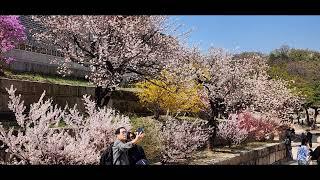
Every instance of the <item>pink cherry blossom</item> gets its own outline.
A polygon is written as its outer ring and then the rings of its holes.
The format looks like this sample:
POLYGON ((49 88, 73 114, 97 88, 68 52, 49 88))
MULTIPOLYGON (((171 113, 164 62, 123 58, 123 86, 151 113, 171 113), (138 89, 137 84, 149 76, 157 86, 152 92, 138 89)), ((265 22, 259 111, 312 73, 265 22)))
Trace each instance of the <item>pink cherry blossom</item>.
POLYGON ((8 147, 6 150, 11 156, 9 162, 0 162, 10 164, 44 164, 42 165, 59 164, 63 165, 70 164, 74 165, 91 164, 98 164, 102 150, 115 140, 114 132, 116 128, 123 126, 130 130, 129 118, 118 114, 114 110, 103 108, 96 108, 95 103, 91 101, 89 96, 84 96, 83 98, 86 111, 83 113, 78 111, 75 105, 72 109, 66 106, 64 109, 52 104, 52 99, 45 98, 45 91, 41 96, 38 102, 31 104, 29 112, 24 112, 26 108, 21 100, 21 95, 15 96, 16 89, 12 86, 8 91, 10 100, 8 104, 9 109, 15 113, 16 119, 19 126, 19 130, 14 130, 13 127, 7 130, 0 126, 0 140, 8 147), (57 126, 62 120, 66 123, 66 127, 62 128, 57 126))
POLYGON ((9 58, 2 57, 3 53, 4 53, 13 49, 20 43, 26 40, 25 28, 21 23, 19 19, 19 16, 0 16, 0 60, 3 60, 8 63, 12 61, 13 59, 9 57, 9 58))

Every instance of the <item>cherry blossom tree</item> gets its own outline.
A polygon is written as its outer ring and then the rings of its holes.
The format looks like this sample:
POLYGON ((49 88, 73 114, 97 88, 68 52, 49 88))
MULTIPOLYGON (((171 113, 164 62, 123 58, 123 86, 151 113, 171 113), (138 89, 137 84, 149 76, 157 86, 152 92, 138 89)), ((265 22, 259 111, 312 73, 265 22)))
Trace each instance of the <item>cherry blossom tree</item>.
POLYGON ((260 113, 251 112, 247 110, 235 115, 238 119, 240 129, 241 128, 247 131, 248 133, 248 139, 250 140, 263 141, 267 139, 267 136, 271 137, 270 136, 279 129, 280 125, 279 121, 278 121, 260 113))
POLYGON ((266 115, 260 113, 254 112, 248 110, 235 114, 230 114, 228 119, 224 119, 223 121, 219 123, 217 136, 227 141, 229 148, 233 144, 237 145, 244 141, 264 141, 271 137, 279 129, 280 125, 279 121, 273 119, 266 115))
MULTIPOLYGON (((258 54, 250 54, 246 56, 237 56, 222 49, 212 48, 207 55, 203 55, 195 48, 185 53, 184 59, 188 62, 193 62, 193 66, 184 67, 182 64, 182 70, 177 69, 176 75, 181 77, 194 78, 205 87, 205 91, 202 92, 202 96, 208 106, 208 116, 209 124, 214 127, 214 133, 210 140, 212 142, 218 130, 218 118, 223 118, 228 119, 229 115, 239 113, 249 108, 254 111, 273 117, 279 120, 284 119, 290 110, 299 105, 299 99, 288 89, 285 81, 279 80, 274 80, 270 78, 267 72, 269 67, 266 62, 266 58, 258 54)), ((211 148, 214 143, 210 143, 211 148)))
POLYGON ((184 160, 189 159, 196 150, 205 145, 213 131, 212 127, 208 126, 206 121, 195 120, 194 122, 189 122, 185 120, 181 121, 174 118, 170 116, 167 116, 166 122, 165 122, 160 134, 160 138, 162 143, 162 162, 165 163, 176 162, 180 160, 184 160))
POLYGON ((69 69, 71 61, 77 63, 89 68, 91 73, 86 77, 96 85, 96 99, 97 103, 100 107, 108 104, 110 97, 110 92, 116 88, 123 79, 132 80, 142 78, 146 79, 156 76, 158 72, 172 60, 176 58, 180 48, 179 39, 174 35, 176 31, 176 27, 175 23, 168 23, 166 17, 162 16, 32 16, 32 19, 44 27, 44 30, 34 33, 34 38, 40 42, 53 44, 61 51, 64 57, 60 72, 65 73, 70 73, 69 69))
POLYGON ((241 127, 241 123, 238 119, 236 114, 233 114, 229 116, 229 118, 224 121, 220 123, 219 122, 217 136, 227 141, 227 142, 230 148, 232 144, 237 145, 238 145, 245 140, 248 136, 248 132, 245 128, 241 127))
POLYGON ((8 162, 0 162, 10 164, 43 164, 47 165, 54 164, 71 164, 75 165, 90 164, 98 164, 101 152, 108 144, 114 140, 114 133, 115 129, 122 126, 130 129, 129 118, 120 115, 109 109, 103 108, 96 108, 95 102, 91 101, 89 96, 83 96, 86 112, 81 114, 74 105, 74 108, 65 107, 64 109, 52 104, 52 99, 44 100, 45 92, 41 95, 38 102, 31 105, 29 113, 24 113, 26 108, 21 100, 21 95, 15 95, 15 90, 12 85, 8 90, 10 100, 8 104, 9 109, 14 112, 18 124, 20 128, 16 130, 12 127, 8 130, 0 125, 0 139, 3 143, 2 149, 6 145, 6 150, 11 156, 8 162), (62 128, 57 126, 62 120, 66 123, 66 127, 62 128))
MULTIPOLYGON (((25 28, 20 22, 19 17, 20 16, 0 16, 0 61, 3 61, 7 63, 11 62, 14 59, 10 57, 3 57, 3 54, 15 48, 18 44, 22 42, 26 39, 25 28)), ((2 67, 0 67, 0 75, 3 75, 2 67)))

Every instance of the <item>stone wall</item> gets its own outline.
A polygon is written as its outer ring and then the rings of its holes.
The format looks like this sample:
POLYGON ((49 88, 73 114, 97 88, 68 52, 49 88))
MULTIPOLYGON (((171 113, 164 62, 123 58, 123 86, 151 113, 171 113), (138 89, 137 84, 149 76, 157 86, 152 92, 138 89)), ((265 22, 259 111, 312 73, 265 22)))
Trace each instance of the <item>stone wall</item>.
POLYGON ((0 78, 0 112, 11 112, 8 108, 8 102, 9 98, 5 88, 10 88, 11 84, 17 89, 16 94, 21 94, 22 98, 27 106, 31 104, 38 101, 43 91, 46 91, 46 95, 45 98, 52 97, 53 99, 53 103, 63 107, 67 104, 73 106, 74 104, 78 104, 80 109, 84 109, 81 99, 84 94, 94 95, 94 87, 84 87, 64 85, 60 85, 47 83, 16 80, 4 78, 0 78))
POLYGON ((286 152, 285 145, 282 143, 278 143, 274 144, 268 144, 260 148, 255 149, 251 151, 240 153, 239 155, 229 159, 222 161, 214 163, 213 165, 266 165, 277 164, 277 163, 282 161, 282 160, 286 159, 286 152))
POLYGON ((137 96, 131 91, 118 90, 118 91, 113 92, 112 96, 111 94, 111 99, 108 104, 109 107, 112 107, 118 110, 119 112, 124 113, 133 113, 141 115, 152 115, 154 114, 141 104, 140 105, 139 100, 137 96))
MULTIPOLYGON (((59 106, 64 107, 68 101, 69 106, 74 106, 74 104, 78 104, 78 108, 83 112, 84 108, 82 97, 85 94, 91 95, 92 99, 94 96, 95 88, 93 87, 72 86, 68 85, 60 85, 48 83, 34 82, 29 81, 15 80, 4 78, 0 78, 0 113, 9 113, 10 111, 8 108, 8 102, 9 98, 5 88, 10 88, 11 84, 17 89, 16 94, 21 94, 22 98, 27 106, 28 107, 32 103, 37 102, 44 90, 47 92, 45 98, 52 97, 54 104, 58 104, 59 106)), ((119 90, 112 94, 112 96, 108 106, 116 109, 122 112, 140 113, 144 113, 149 112, 138 103, 138 99, 132 92, 122 91, 119 90)))
MULTIPOLYGON (((50 75, 58 75, 57 70, 59 63, 62 63, 63 59, 62 57, 45 54, 43 54, 39 52, 34 52, 25 50, 17 49, 13 49, 4 55, 8 57, 12 57, 16 60, 12 62, 8 65, 9 69, 15 72, 29 72, 50 75)), ((78 64, 74 63, 72 63, 72 67, 69 69, 73 71, 72 72, 69 76, 79 78, 83 78, 89 73, 89 69, 78 64)))

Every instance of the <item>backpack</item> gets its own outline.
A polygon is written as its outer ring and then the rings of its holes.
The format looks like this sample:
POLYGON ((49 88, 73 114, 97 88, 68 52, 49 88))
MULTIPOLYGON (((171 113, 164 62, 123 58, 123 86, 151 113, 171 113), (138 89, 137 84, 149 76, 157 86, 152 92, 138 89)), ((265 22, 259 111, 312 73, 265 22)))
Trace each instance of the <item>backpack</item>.
MULTIPOLYGON (((108 147, 102 154, 100 160, 100 165, 114 165, 113 162, 113 152, 112 148, 114 143, 111 143, 108 147)), ((123 153, 115 160, 117 161, 119 160, 123 153)))
POLYGON ((108 147, 102 154, 100 160, 100 165, 113 165, 113 153, 112 146, 113 148, 113 143, 111 143, 108 147))

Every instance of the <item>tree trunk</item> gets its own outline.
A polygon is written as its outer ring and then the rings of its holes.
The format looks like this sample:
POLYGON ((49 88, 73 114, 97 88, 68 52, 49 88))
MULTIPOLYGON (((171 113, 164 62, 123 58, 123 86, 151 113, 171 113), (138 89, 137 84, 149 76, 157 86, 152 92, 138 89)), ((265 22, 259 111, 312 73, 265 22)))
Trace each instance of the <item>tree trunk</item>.
POLYGON ((97 86, 95 89, 95 98, 97 107, 103 108, 101 107, 107 106, 107 105, 109 102, 111 98, 111 95, 112 91, 108 88, 104 88, 103 90, 102 86, 97 86))
POLYGON ((306 115, 306 120, 309 127, 310 125, 310 119, 309 118, 308 107, 306 105, 305 109, 306 115))
POLYGON ((209 138, 208 143, 208 147, 211 151, 213 149, 214 145, 214 141, 216 137, 217 133, 217 128, 218 130, 217 125, 217 121, 215 117, 211 117, 209 121, 209 125, 213 127, 213 133, 209 138))
POLYGON ((296 111, 298 124, 300 124, 300 112, 298 111, 296 111))
POLYGON ((209 137, 208 144, 209 149, 212 150, 214 145, 214 140, 216 137, 218 129, 218 123, 217 118, 219 114, 219 108, 218 110, 219 101, 214 101, 210 100, 209 102, 210 106, 211 110, 210 108, 211 112, 209 118, 209 122, 208 124, 213 127, 213 132, 212 136, 209 137))
POLYGON ((312 128, 315 128, 316 126, 316 122, 318 114, 318 108, 316 107, 314 107, 315 112, 314 116, 314 120, 312 124, 312 128))
POLYGON ((157 120, 159 120, 160 114, 160 109, 159 105, 156 105, 154 112, 154 118, 157 120))
POLYGON ((2 69, 1 68, 0 66, 0 77, 4 77, 5 75, 2 69))
MULTIPOLYGON (((0 76, 5 76, 4 72, 3 68, 4 70, 4 67, 1 63, 3 62, 0 62, 0 76)), ((0 59, 0 61, 1 61, 1 60, 0 59)))

